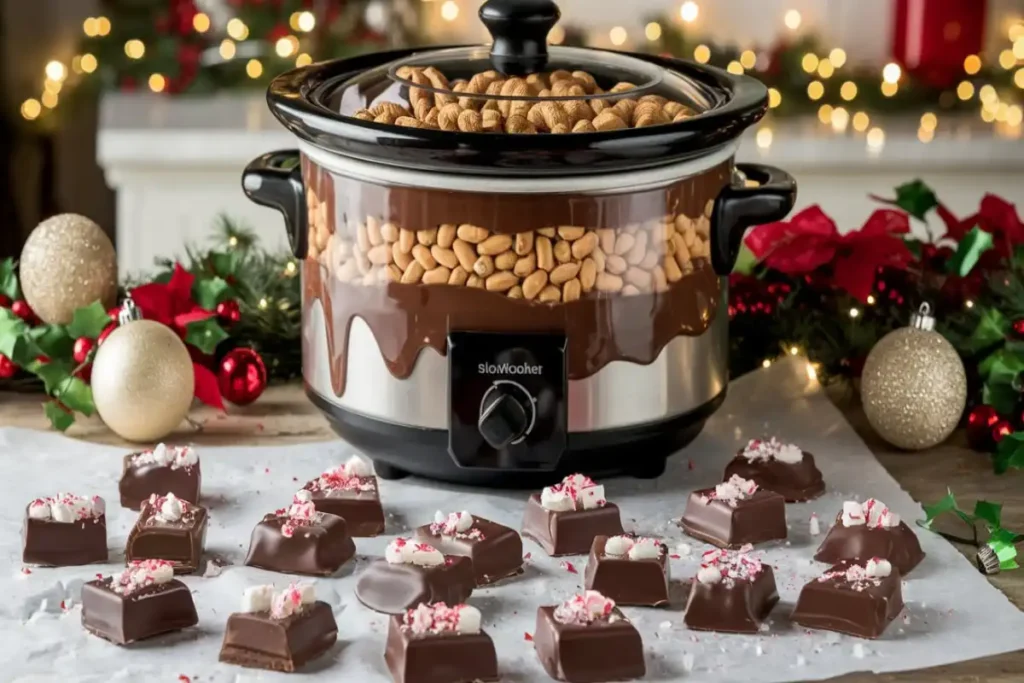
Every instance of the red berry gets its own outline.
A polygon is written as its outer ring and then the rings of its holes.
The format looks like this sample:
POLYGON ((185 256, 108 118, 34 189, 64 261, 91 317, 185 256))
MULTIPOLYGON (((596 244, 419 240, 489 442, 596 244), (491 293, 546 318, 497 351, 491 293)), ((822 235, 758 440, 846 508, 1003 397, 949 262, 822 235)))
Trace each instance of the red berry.
POLYGON ((0 379, 8 379, 13 377, 17 373, 18 367, 6 356, 0 353, 0 379))
POLYGON ((8 297, 6 295, 0 294, 0 308, 7 308, 11 306, 12 300, 8 297))
POLYGON ((1012 330, 1014 334, 1017 338, 1024 338, 1024 319, 1020 319, 1012 323, 1012 330))
POLYGON ((11 311, 18 317, 30 324, 34 324, 36 317, 34 312, 27 302, 24 300, 13 301, 11 305, 11 311))
POLYGON ((119 322, 119 317, 121 309, 121 306, 116 306, 108 310, 107 314, 111 321, 115 323, 119 322))
POLYGON ((81 364, 87 362, 91 352, 96 348, 97 342, 87 337, 82 337, 75 340, 73 347, 73 358, 76 363, 81 364))
POLYGON ((238 302, 234 300, 226 300, 217 304, 215 311, 219 319, 226 323, 236 323, 240 321, 241 317, 241 312, 238 302))
POLYGON ((992 428, 992 437, 994 442, 998 444, 1005 437, 1013 433, 1013 429, 1009 422, 1005 420, 999 420, 992 428))

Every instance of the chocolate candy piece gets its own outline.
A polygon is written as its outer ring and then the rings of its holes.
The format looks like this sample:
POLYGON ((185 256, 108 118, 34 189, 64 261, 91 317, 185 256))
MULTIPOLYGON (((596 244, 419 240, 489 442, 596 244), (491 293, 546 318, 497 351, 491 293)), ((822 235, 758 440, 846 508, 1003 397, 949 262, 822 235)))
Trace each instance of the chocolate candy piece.
POLYGON ((657 539, 625 536, 608 537, 599 536, 594 539, 585 572, 585 587, 608 597, 621 605, 658 606, 669 604, 669 568, 666 546, 657 539))
POLYGON ((567 477, 558 485, 545 488, 540 495, 531 495, 528 501, 522 528, 523 535, 535 541, 551 556, 587 554, 596 536, 620 536, 623 532, 618 506, 605 501, 604 488, 583 475, 575 474, 567 477))
POLYGON ((388 614, 402 614, 420 604, 443 603, 455 605, 465 603, 477 583, 472 561, 469 557, 451 555, 445 556, 428 544, 415 542, 404 538, 398 538, 390 543, 385 552, 385 559, 374 562, 361 574, 356 587, 356 595, 361 603, 373 610, 388 614))
POLYGON ((330 576, 355 555, 355 545, 348 533, 345 520, 335 515, 315 511, 309 492, 303 490, 296 494, 294 502, 290 507, 265 516, 252 532, 249 549, 245 564, 279 572, 320 576, 330 576))
POLYGON ((784 498, 780 494, 760 487, 753 482, 734 475, 730 480, 712 489, 699 490, 690 494, 680 525, 688 535, 720 547, 733 548, 787 538, 787 531, 784 498))
POLYGON ((538 608, 534 639, 534 648, 545 671, 554 679, 571 683, 596 683, 631 680, 643 677, 646 671, 641 636, 637 630, 615 606, 614 602, 594 591, 588 591, 557 606, 543 606, 538 608))
POLYGON ((312 585, 294 585, 274 595, 272 586, 255 586, 247 590, 243 599, 243 611, 229 616, 219 657, 219 661, 244 667, 291 673, 325 654, 337 641, 337 625, 331 609, 326 602, 316 601, 312 585))
POLYGON ((727 481, 733 474, 756 482, 759 486, 776 492, 785 497, 786 502, 804 502, 819 497, 825 491, 825 484, 821 473, 815 465, 814 457, 792 444, 785 444, 773 438, 767 441, 751 440, 726 467, 724 477, 727 481))
POLYGON ((126 544, 126 560, 131 561, 150 559, 159 559, 171 562, 176 573, 183 574, 192 573, 198 569, 204 548, 208 514, 205 508, 179 500, 173 494, 158 496, 154 494, 150 499, 143 503, 139 517, 129 534, 126 544))
POLYGON ((83 627, 93 634, 120 645, 197 625, 198 618, 190 590, 180 581, 173 578, 173 569, 167 561, 152 560, 130 563, 124 573, 91 581, 83 585, 81 593, 83 627))
POLYGON ((122 476, 119 483, 120 500, 123 507, 139 510, 143 502, 148 500, 152 495, 163 496, 171 492, 179 499, 195 504, 199 503, 201 480, 200 463, 195 450, 188 446, 177 448, 160 444, 152 450, 124 456, 122 476))
POLYGON ((522 541, 516 530, 486 519, 472 516, 469 512, 452 513, 446 517, 439 512, 434 523, 416 528, 416 538, 434 547, 446 555, 459 555, 471 558, 477 585, 482 586, 522 573, 523 555, 522 541))
POLYGON ((106 561, 108 557, 106 530, 105 503, 99 496, 87 498, 61 492, 56 497, 36 499, 27 506, 22 536, 23 546, 22 561, 27 564, 46 566, 74 566, 106 561))
POLYGON ((882 635, 888 625, 894 621, 904 607, 901 591, 901 575, 887 560, 869 560, 863 563, 841 563, 834 566, 820 577, 806 584, 802 590, 792 616, 792 621, 806 627, 840 632, 859 637, 874 639, 882 635))
POLYGON ((735 633, 758 633, 761 624, 779 601, 773 568, 746 554, 714 549, 703 554, 701 568, 692 582, 684 622, 690 629, 735 633))
POLYGON ((882 503, 874 499, 869 499, 862 504, 855 501, 844 502, 844 508, 822 542, 815 556, 816 560, 832 564, 844 561, 866 561, 872 558, 885 558, 904 576, 917 566, 923 559, 925 555, 913 530, 882 503))
POLYGON ((385 655, 385 661, 395 683, 464 683, 472 681, 498 681, 499 677, 495 647, 489 635, 480 629, 480 614, 475 608, 461 604, 450 608, 443 604, 422 605, 399 616, 393 616, 390 620, 385 655))
POLYGON ((376 479, 367 463, 357 456, 353 456, 347 463, 325 472, 319 477, 307 483, 303 488, 312 494, 312 501, 318 511, 340 516, 345 519, 351 537, 374 537, 385 531, 385 520, 376 479))

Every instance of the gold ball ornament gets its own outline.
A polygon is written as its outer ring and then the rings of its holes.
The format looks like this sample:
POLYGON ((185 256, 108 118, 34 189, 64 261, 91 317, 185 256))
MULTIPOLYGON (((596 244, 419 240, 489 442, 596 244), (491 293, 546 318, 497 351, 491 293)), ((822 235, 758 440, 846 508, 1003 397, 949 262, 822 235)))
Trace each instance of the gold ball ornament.
POLYGON ((69 324, 75 310, 99 300, 108 309, 116 303, 117 287, 117 262, 113 245, 100 226, 88 218, 74 214, 61 214, 45 220, 34 229, 25 244, 21 255, 19 269, 20 282, 26 301, 39 318, 50 324, 69 324))
POLYGON ((91 380, 94 402, 99 415, 110 429, 126 440, 137 442, 156 441, 171 433, 185 418, 192 403, 194 391, 193 364, 185 344, 172 329, 155 321, 137 320, 124 323, 111 333, 98 349, 94 360, 91 380))
POLYGON ((966 403, 967 391, 966 373, 961 359, 951 344, 935 330, 935 318, 931 316, 929 304, 923 304, 919 313, 912 316, 910 326, 893 331, 884 337, 873 347, 866 360, 861 380, 862 401, 868 421, 878 434, 890 444, 906 450, 923 450, 942 443, 953 432, 960 420, 966 403))

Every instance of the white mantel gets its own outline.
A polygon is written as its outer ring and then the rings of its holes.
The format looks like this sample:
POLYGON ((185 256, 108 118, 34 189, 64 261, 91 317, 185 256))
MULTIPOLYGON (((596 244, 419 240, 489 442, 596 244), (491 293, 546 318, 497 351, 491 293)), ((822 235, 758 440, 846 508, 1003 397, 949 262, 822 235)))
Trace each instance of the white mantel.
MULTIPOLYGON (((103 102, 97 154, 109 185, 118 193, 117 245, 121 274, 151 269, 155 258, 183 254, 186 246, 208 240, 216 215, 223 213, 247 223, 266 245, 284 248, 287 244, 280 216, 247 200, 240 188, 240 172, 250 160, 265 152, 294 146, 294 139, 272 117, 262 96, 254 94, 200 99, 177 99, 140 95, 110 95, 103 102)), ((875 206, 867 197, 870 192, 886 196, 895 185, 921 176, 956 213, 973 212, 984 192, 994 192, 1024 206, 1024 140, 1002 137, 978 120, 942 120, 934 142, 926 145, 916 139, 917 120, 878 121, 888 134, 881 152, 870 151, 862 134, 837 135, 813 119, 769 123, 775 135, 770 149, 759 149, 751 135, 742 148, 740 159, 774 164, 793 172, 800 184, 800 207, 819 202, 846 227, 857 227, 875 206)))

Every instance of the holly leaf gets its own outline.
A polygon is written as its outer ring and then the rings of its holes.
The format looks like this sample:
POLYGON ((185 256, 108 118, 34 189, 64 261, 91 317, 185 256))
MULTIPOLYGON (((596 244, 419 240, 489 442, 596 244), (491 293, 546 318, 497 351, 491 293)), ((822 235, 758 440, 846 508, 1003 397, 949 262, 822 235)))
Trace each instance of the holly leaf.
POLYGON ((43 381, 45 390, 47 394, 54 395, 72 375, 74 368, 70 362, 62 359, 57 359, 44 363, 36 362, 29 364, 27 369, 38 377, 43 381))
POLYGON ((975 520, 972 516, 961 510, 958 506, 954 495, 950 489, 947 489, 947 495, 934 504, 922 506, 927 517, 923 520, 919 520, 918 523, 922 528, 931 529, 934 520, 940 516, 947 513, 953 513, 963 521, 969 525, 973 526, 975 520))
POLYGON ((197 280, 193 288, 193 293, 194 299, 199 307, 208 310, 213 310, 216 305, 228 297, 231 292, 231 287, 225 280, 218 276, 213 276, 215 277, 197 280))
POLYGON ((35 345, 40 353, 51 359, 68 358, 72 355, 74 342, 63 325, 47 324, 32 329, 27 333, 28 337, 35 345))
POLYGON ((20 298, 20 289, 18 279, 16 272, 16 265, 13 258, 8 258, 0 261, 0 295, 4 295, 13 301, 20 298))
POLYGON ((1002 504, 979 500, 975 505, 973 516, 978 519, 985 521, 989 526, 989 530, 1001 528, 1001 516, 1002 504))
POLYGON ((1024 432, 1015 432, 1004 437, 997 447, 993 459, 994 472, 1001 475, 1010 469, 1024 469, 1024 432))
POLYGON ((186 331, 185 342, 195 347, 205 354, 211 354, 215 351, 218 344, 229 337, 227 333, 213 317, 202 320, 195 321, 186 325, 186 331))
POLYGON ((992 532, 986 544, 991 547, 1000 561, 1000 568, 1003 570, 1010 570, 1019 568, 1016 558, 1018 553, 1016 545, 1022 538, 1021 536, 1005 529, 999 528, 992 532))
POLYGON ((965 278, 977 264, 982 254, 993 248, 994 240, 992 235, 976 226, 966 234, 959 244, 956 252, 948 261, 946 265, 946 272, 965 278))
POLYGON ((94 415, 95 407, 91 387, 78 377, 72 376, 65 379, 57 389, 54 397, 70 410, 82 413, 87 416, 94 415))
POLYGON ((919 220, 924 221, 928 213, 939 205, 937 197, 930 187, 920 180, 916 180, 900 186, 896 188, 896 197, 893 203, 900 208, 919 220))
POLYGON ((107 311, 100 302, 96 301, 87 306, 76 309, 73 314, 73 319, 67 329, 72 339, 86 337, 90 339, 96 339, 111 322, 107 311))
POLYGON ((1007 415, 1013 412, 1017 404, 1020 397, 1020 391, 1014 388, 1012 384, 1004 382, 990 382, 983 387, 982 396, 982 400, 984 404, 991 406, 1001 415, 1007 415))
POLYGON ((988 308, 982 314, 976 327, 967 341, 967 350, 972 351, 978 351, 1002 341, 1008 333, 1011 324, 997 308, 988 308))
POLYGON ((209 255, 209 261, 214 273, 218 276, 223 278, 227 278, 236 274, 240 261, 240 254, 236 251, 230 252, 211 252, 209 255))
POLYGON ((63 407, 54 399, 43 404, 44 413, 50 421, 52 427, 56 430, 62 432, 66 431, 75 421, 75 415, 63 407))

